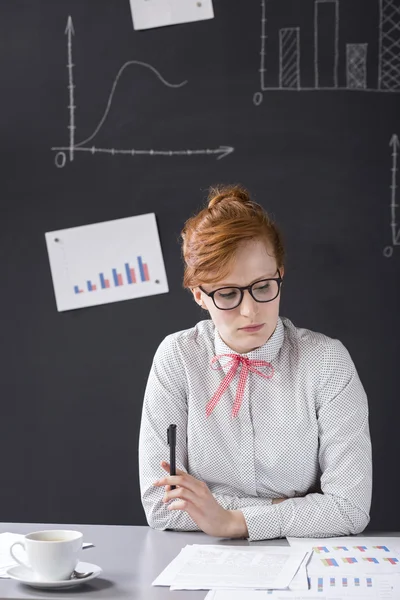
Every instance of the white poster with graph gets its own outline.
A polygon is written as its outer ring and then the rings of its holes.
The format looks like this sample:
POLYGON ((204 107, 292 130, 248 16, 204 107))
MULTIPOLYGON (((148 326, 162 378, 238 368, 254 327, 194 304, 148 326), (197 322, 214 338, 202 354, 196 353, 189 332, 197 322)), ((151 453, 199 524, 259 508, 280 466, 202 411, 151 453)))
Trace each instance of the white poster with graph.
POLYGON ((45 233, 57 307, 59 312, 147 296, 165 293, 169 291, 161 247, 154 213, 147 214, 45 233))
POLYGON ((214 17, 212 0, 130 0, 133 21, 135 30, 141 30, 159 27, 210 19, 214 17))

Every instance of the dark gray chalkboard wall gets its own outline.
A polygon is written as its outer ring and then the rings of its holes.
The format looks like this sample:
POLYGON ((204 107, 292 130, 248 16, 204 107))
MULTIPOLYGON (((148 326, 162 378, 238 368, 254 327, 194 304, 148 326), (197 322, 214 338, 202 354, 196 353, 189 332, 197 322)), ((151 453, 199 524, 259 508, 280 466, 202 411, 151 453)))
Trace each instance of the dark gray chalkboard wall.
MULTIPOLYGON (((167 333, 190 327, 203 316, 181 285, 182 269, 178 236, 184 220, 202 205, 209 184, 242 182, 275 217, 284 231, 288 254, 281 312, 297 325, 321 331, 346 343, 369 396, 374 457, 374 488, 371 529, 400 530, 398 456, 400 449, 399 369, 400 365, 399 290, 400 245, 386 258, 383 250, 392 245, 391 208, 395 139, 390 147, 392 134, 400 134, 399 50, 385 37, 380 53, 395 57, 379 69, 379 0, 339 0, 337 81, 333 72, 333 6, 319 6, 319 75, 321 85, 346 86, 346 43, 367 44, 365 85, 372 91, 329 90, 265 91, 258 107, 252 98, 260 89, 261 1, 214 0, 215 20, 138 32, 134 32, 128 0, 42 0, 33 2, 13 0, 0 3, 1 132, 0 227, 1 335, 0 339, 1 459, 0 514, 1 521, 145 524, 138 488, 137 445, 143 393, 154 351, 167 333), (56 310, 44 235, 48 231, 145 213, 156 212, 171 293, 63 313, 56 310), (130 59, 152 64, 170 83, 189 82, 181 88, 165 88, 149 70, 131 65, 120 77, 106 121, 92 143, 104 148, 213 149, 232 145, 234 152, 217 161, 217 155, 131 157, 79 152, 58 169, 52 147, 68 145, 67 37, 64 32, 70 14, 75 32, 72 42, 76 106, 76 141, 89 137, 102 118, 118 70, 130 59), (376 92, 379 78, 386 91, 376 92)), ((264 87, 279 86, 279 29, 300 26, 300 87, 314 87, 314 0, 267 0, 264 87)), ((296 73, 283 61, 283 85, 297 84, 296 73)), ((284 61, 293 60, 296 37, 288 37, 284 61)), ((400 33, 383 19, 383 29, 398 41, 400 33)), ((356 82, 363 86, 363 58, 359 58, 356 82)), ((391 19, 400 20, 399 11, 392 10, 391 19)))

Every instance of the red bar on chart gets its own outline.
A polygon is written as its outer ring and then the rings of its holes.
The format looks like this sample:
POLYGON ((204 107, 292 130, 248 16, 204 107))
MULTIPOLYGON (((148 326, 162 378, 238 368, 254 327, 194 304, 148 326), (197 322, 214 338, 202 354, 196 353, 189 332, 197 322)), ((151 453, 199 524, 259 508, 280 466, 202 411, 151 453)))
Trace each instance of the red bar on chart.
POLYGON ((108 279, 106 279, 105 282, 105 286, 106 288, 110 288, 110 283, 108 279))
POLYGON ((96 291, 97 287, 95 284, 92 284, 92 291, 96 291))
POLYGON ((132 283, 136 283, 136 277, 134 268, 130 268, 130 273, 132 281, 132 283))
POLYGON ((120 274, 117 275, 118 279, 118 284, 119 286, 123 285, 122 275, 120 274))
POLYGON ((147 263, 143 263, 143 269, 145 277, 145 281, 150 281, 149 272, 147 263))

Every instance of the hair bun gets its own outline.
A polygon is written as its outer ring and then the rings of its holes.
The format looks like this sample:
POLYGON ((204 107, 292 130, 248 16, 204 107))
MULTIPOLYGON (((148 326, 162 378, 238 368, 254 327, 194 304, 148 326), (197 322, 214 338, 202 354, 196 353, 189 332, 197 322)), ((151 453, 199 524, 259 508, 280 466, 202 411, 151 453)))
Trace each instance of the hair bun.
POLYGON ((214 185, 210 190, 207 205, 187 220, 181 233, 182 239, 182 253, 185 265, 184 282, 184 287, 192 289, 206 283, 216 284, 229 275, 233 260, 241 244, 252 241, 260 241, 264 243, 267 251, 276 261, 277 268, 281 268, 284 264, 284 249, 281 235, 277 227, 262 206, 251 199, 248 191, 240 185, 214 185))
POLYGON ((208 207, 209 209, 214 207, 225 200, 229 201, 234 200, 239 200, 241 203, 246 204, 251 202, 250 196, 248 192, 245 188, 238 185, 233 186, 219 187, 215 188, 211 188, 208 199, 208 207))

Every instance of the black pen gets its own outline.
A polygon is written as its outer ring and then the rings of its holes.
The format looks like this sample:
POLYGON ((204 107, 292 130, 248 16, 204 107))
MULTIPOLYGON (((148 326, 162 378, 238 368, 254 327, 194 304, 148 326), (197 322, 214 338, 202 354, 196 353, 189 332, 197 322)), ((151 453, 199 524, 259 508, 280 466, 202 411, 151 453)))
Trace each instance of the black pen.
MULTIPOLYGON (((171 424, 167 430, 167 440, 170 450, 170 475, 175 476, 176 474, 176 424, 171 424)), ((171 490, 176 489, 176 485, 171 485, 171 490)))

